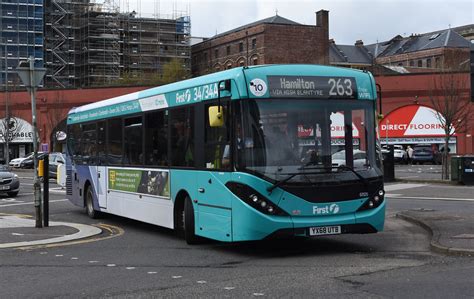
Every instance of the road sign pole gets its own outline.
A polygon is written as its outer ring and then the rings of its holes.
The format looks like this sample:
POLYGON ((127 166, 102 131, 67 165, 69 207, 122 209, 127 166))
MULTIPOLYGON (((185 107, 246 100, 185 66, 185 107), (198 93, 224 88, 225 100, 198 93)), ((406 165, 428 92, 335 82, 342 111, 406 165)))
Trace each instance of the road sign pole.
MULTIPOLYGON (((34 163, 34 180, 33 184, 35 201, 34 199, 36 222, 36 227, 39 228, 43 227, 42 222, 41 205, 42 207, 41 198, 41 188, 38 175, 38 146, 37 139, 38 141, 37 132, 36 107, 36 99, 35 95, 36 91, 36 86, 31 86, 30 89, 32 112, 33 139, 34 163)), ((29 72, 30 82, 34 82, 34 58, 30 56, 29 63, 29 72)))
POLYGON ((36 227, 39 228, 43 227, 42 223, 41 206, 41 188, 39 180, 37 166, 38 168, 38 134, 36 116, 36 99, 35 97, 36 89, 43 79, 46 69, 42 68, 35 68, 34 63, 34 56, 29 56, 29 65, 26 67, 26 61, 20 61, 19 65, 17 68, 17 72, 26 87, 30 93, 31 99, 32 115, 33 135, 34 167, 34 182, 33 186, 34 190, 34 201, 36 221, 36 227))

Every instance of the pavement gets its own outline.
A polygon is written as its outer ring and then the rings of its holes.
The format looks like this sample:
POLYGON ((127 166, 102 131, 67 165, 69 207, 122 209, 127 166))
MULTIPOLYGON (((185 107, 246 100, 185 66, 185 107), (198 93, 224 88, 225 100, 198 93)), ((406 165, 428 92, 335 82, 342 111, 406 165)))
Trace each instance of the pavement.
MULTIPOLYGON (((470 210, 462 210, 451 213, 426 209, 420 209, 416 210, 410 210, 397 213, 397 217, 423 227, 431 237, 430 246, 432 251, 449 255, 453 255, 474 256, 474 213, 470 210)), ((86 239, 101 234, 102 230, 98 227, 89 225, 75 223, 50 221, 50 226, 43 228, 35 228, 35 220, 29 216, 0 213, 0 249, 5 248, 25 248, 51 246, 55 244, 62 244, 82 239, 86 239)))

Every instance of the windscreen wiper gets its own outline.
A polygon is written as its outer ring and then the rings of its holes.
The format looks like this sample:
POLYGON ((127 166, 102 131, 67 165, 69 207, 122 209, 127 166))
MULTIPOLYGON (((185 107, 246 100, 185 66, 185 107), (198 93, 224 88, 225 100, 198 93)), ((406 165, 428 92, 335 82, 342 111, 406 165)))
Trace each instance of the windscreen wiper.
MULTIPOLYGON (((318 171, 316 172, 304 172, 288 173, 289 176, 280 181, 277 182, 271 186, 267 188, 267 191, 270 193, 276 188, 292 179, 294 177, 298 175, 316 174, 320 174, 324 172, 318 171)), ((299 168, 298 169, 298 170, 302 170, 306 169, 306 167, 314 163, 315 162, 310 162, 312 163, 308 163, 299 168)), ((314 167, 310 169, 316 169, 321 170, 329 168, 333 168, 331 167, 320 167, 316 168, 314 167)))
POLYGON ((351 167, 350 167, 346 165, 341 165, 339 166, 334 166, 333 168, 343 169, 348 170, 355 174, 366 187, 368 188, 368 181, 361 175, 351 167))
MULTIPOLYGON (((357 176, 357 177, 364 185, 368 190, 369 185, 368 181, 361 175, 351 167, 350 167, 346 165, 341 165, 339 166, 332 166, 314 167, 308 168, 311 169, 323 170, 332 169, 341 169, 348 170, 357 176)), ((270 193, 276 188, 287 182, 297 175, 304 174, 304 175, 309 174, 316 174, 325 173, 320 171, 319 171, 317 172, 308 172, 310 173, 304 172, 290 173, 289 176, 282 180, 267 188, 267 191, 270 193)), ((307 167, 313 164, 316 164, 313 162, 309 162, 304 165, 297 170, 301 170, 308 169, 307 167)))

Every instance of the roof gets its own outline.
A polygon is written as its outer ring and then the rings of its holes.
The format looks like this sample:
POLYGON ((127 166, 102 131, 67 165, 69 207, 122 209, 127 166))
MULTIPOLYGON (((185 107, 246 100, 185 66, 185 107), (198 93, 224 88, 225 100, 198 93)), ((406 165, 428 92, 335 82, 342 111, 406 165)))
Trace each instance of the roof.
POLYGON ((329 56, 330 62, 349 63, 372 64, 372 57, 369 53, 366 48, 362 46, 342 45, 337 45, 331 42, 329 50, 329 56))
POLYGON ((210 38, 215 38, 230 34, 236 32, 252 27, 262 24, 272 24, 293 25, 301 25, 301 24, 291 20, 285 18, 278 15, 277 15, 257 21, 241 26, 225 32, 216 35, 210 38))
POLYGON ((390 56, 400 54, 445 47, 454 48, 469 48, 471 43, 452 29, 448 29, 443 31, 432 33, 428 33, 420 35, 414 35, 404 38, 398 35, 389 41, 365 46, 371 52, 376 57, 390 56))
POLYGON ((419 35, 414 35, 407 37, 403 37, 399 35, 395 36, 391 40, 368 45, 337 45, 331 42, 329 52, 330 62, 334 63, 348 63, 371 64, 373 58, 384 57, 426 50, 446 47, 453 48, 471 48, 472 46, 470 42, 455 31, 455 29, 446 29, 446 30, 427 33, 419 35))

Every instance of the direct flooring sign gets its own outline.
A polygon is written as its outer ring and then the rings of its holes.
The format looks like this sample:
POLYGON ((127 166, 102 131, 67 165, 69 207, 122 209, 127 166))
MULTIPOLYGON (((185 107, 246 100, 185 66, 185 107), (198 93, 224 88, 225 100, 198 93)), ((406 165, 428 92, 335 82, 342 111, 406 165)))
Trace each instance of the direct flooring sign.
POLYGON ((170 198, 169 185, 169 171, 159 170, 145 170, 123 169, 108 168, 108 184, 110 190, 129 192, 164 197, 170 198))

